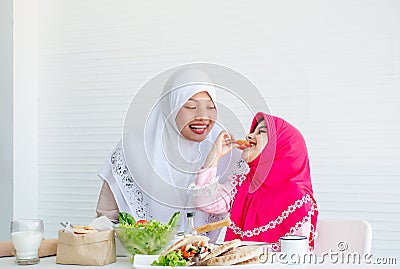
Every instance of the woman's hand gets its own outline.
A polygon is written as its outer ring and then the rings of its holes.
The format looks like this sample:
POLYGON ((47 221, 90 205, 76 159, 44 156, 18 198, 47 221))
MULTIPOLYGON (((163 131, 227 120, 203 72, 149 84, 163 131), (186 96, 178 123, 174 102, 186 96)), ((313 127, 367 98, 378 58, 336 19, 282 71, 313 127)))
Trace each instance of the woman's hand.
POLYGON ((214 145, 212 149, 208 155, 203 168, 207 168, 213 166, 217 166, 220 159, 221 158, 227 154, 232 151, 232 150, 235 146, 234 139, 233 135, 225 131, 221 131, 214 143, 214 145))

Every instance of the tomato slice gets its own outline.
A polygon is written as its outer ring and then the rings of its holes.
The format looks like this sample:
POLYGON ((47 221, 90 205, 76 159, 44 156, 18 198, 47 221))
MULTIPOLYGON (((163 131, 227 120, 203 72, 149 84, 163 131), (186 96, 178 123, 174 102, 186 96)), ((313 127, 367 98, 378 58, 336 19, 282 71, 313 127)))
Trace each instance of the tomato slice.
POLYGON ((147 224, 148 221, 147 220, 141 219, 142 220, 138 220, 136 223, 136 224, 140 224, 144 225, 147 224))
POLYGON ((188 259, 190 257, 190 253, 186 251, 184 251, 183 250, 182 255, 185 259, 188 259))

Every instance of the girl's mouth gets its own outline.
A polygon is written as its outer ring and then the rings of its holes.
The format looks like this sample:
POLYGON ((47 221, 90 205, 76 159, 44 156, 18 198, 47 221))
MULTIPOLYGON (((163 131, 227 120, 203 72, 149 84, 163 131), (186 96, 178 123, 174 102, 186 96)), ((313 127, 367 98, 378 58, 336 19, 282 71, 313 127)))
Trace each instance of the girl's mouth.
POLYGON ((245 150, 255 147, 256 143, 251 141, 243 140, 236 140, 235 144, 236 143, 238 145, 237 148, 241 150, 245 150))
POLYGON ((206 132, 208 125, 209 124, 192 124, 188 126, 190 127, 190 128, 194 133, 198 134, 202 134, 206 132))
POLYGON ((244 151, 252 150, 256 147, 256 143, 254 142, 249 141, 250 146, 244 149, 244 151))
POLYGON ((250 143, 250 146, 243 149, 243 151, 247 151, 252 150, 255 148, 256 144, 254 143, 250 143))

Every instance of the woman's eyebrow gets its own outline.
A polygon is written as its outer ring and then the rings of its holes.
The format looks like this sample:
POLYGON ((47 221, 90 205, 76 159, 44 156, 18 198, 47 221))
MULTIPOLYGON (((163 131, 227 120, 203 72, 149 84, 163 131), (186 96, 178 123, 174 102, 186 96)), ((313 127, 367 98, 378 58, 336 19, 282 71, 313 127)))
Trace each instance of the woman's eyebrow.
POLYGON ((206 98, 202 99, 204 98, 198 99, 194 99, 191 98, 187 100, 190 101, 196 101, 196 102, 205 100, 205 101, 209 102, 214 100, 211 99, 204 99, 206 98))

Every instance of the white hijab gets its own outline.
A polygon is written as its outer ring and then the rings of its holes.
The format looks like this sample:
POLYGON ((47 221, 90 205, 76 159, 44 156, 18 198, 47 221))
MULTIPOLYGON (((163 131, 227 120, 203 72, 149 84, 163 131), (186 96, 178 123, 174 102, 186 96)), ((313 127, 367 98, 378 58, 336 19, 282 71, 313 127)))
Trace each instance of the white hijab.
MULTIPOLYGON (((152 108, 143 128, 125 129, 122 141, 114 151, 110 158, 113 176, 112 180, 107 180, 113 192, 120 211, 127 211, 140 218, 154 218, 165 222, 177 209, 185 211, 194 211, 194 205, 192 204, 189 186, 197 178, 197 172, 202 166, 217 136, 222 129, 217 121, 205 140, 201 142, 197 142, 186 139, 180 133, 175 121, 177 113, 190 97, 200 92, 207 92, 216 105, 216 91, 207 75, 200 71, 188 69, 173 75, 167 82, 159 100, 152 108)), ((220 161, 217 174, 222 175, 221 181, 226 180, 241 157, 235 151, 220 161)), ((195 217, 196 226, 222 219, 224 215, 216 215, 197 211, 195 217)))
POLYGON ((216 105, 216 90, 210 83, 208 77, 200 71, 189 69, 179 73, 167 82, 160 98, 153 107, 145 123, 143 135, 139 140, 137 135, 132 136, 130 130, 126 130, 123 139, 123 146, 125 158, 128 168, 140 188, 149 196, 158 202, 167 206, 182 209, 193 208, 188 193, 188 186, 194 182, 198 171, 204 163, 205 159, 221 129, 217 122, 203 142, 191 141, 182 136, 176 124, 176 116, 183 105, 194 95, 200 92, 207 92, 216 105))

